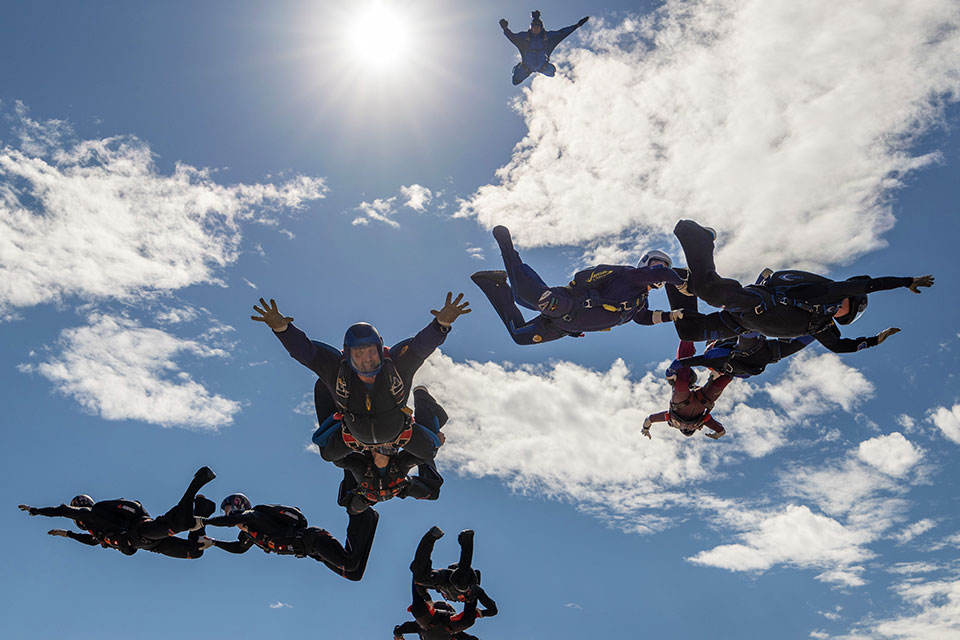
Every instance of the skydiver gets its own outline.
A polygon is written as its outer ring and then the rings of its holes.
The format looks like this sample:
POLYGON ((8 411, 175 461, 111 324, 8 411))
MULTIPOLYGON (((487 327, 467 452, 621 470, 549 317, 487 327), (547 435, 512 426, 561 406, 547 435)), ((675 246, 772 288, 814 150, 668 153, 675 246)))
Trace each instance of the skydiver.
POLYGON ((847 326, 865 311, 868 293, 905 287, 918 294, 920 288, 934 285, 934 276, 872 278, 868 276, 855 276, 839 283, 819 275, 793 270, 763 273, 757 284, 744 287, 738 281, 718 276, 713 258, 715 232, 689 220, 681 220, 674 229, 686 256, 689 273, 686 291, 723 311, 700 316, 687 314, 675 325, 681 340, 697 341, 723 339, 751 331, 773 338, 793 338, 811 336, 832 352, 845 353, 876 346, 901 329, 889 327, 875 336, 854 339, 842 338, 836 323, 847 326))
POLYGON ((720 373, 726 373, 738 378, 746 378, 762 374, 767 366, 800 351, 815 340, 811 335, 789 340, 785 339, 769 339, 755 332, 748 332, 737 337, 712 342, 708 344, 703 354, 682 358, 676 362, 682 367, 704 366, 720 373))
POLYGON ((452 605, 446 602, 432 602, 423 587, 413 581, 412 588, 413 604, 407 609, 414 615, 415 621, 408 621, 394 627, 394 640, 402 640, 406 634, 416 634, 422 640, 480 640, 474 636, 467 634, 464 630, 471 627, 479 617, 490 616, 477 609, 477 598, 467 601, 462 612, 457 613, 452 605))
MULTIPOLYGON (((400 450, 392 446, 382 446, 358 452, 353 452, 336 461, 336 465, 344 468, 344 479, 340 485, 338 504, 347 508, 349 514, 358 513, 372 504, 385 501, 394 497, 437 500, 443 480, 436 468, 434 461, 419 459, 407 450, 400 450), (418 476, 407 476, 412 467, 418 467, 418 476)), ((313 441, 322 451, 334 434, 341 439, 341 416, 336 413, 336 403, 328 390, 319 379, 315 385, 315 405, 318 416, 327 415, 313 435, 313 441)), ((448 421, 447 414, 423 385, 413 389, 414 411, 414 423, 431 431, 442 443, 446 438, 439 429, 448 421)))
POLYGON ((421 539, 410 567, 416 584, 439 592, 446 600, 464 602, 478 599, 488 609, 482 613, 488 617, 495 615, 497 611, 495 603, 488 597, 480 586, 480 572, 471 568, 474 548, 474 531, 469 529, 460 532, 458 539, 461 549, 459 562, 451 564, 447 568, 436 570, 432 568, 431 556, 436 542, 445 534, 439 527, 433 526, 421 539))
POLYGON ((498 22, 505 36, 516 46, 520 53, 522 59, 513 69, 512 81, 514 85, 518 85, 532 73, 540 73, 552 78, 556 72, 556 68, 549 60, 550 55, 558 44, 578 28, 588 21, 589 16, 583 18, 575 24, 555 31, 545 31, 539 10, 533 10, 530 28, 524 32, 513 33, 508 28, 508 21, 504 18, 498 22))
POLYGON ((208 466, 198 470, 180 501, 166 513, 156 518, 151 518, 140 502, 122 499, 95 502, 90 496, 84 494, 74 497, 69 505, 35 508, 25 504, 18 507, 32 516, 63 517, 73 519, 86 533, 77 533, 61 529, 49 530, 48 535, 66 537, 88 545, 116 549, 125 555, 132 555, 141 549, 177 558, 192 559, 200 557, 210 545, 203 538, 202 517, 212 515, 215 504, 198 493, 201 488, 217 476, 208 466), (190 530, 188 538, 178 538, 175 534, 190 530))
POLYGON ((211 544, 231 553, 242 554, 255 545, 266 552, 299 557, 310 557, 324 564, 332 571, 352 581, 361 581, 371 550, 378 523, 378 513, 371 508, 349 517, 345 546, 341 545, 327 530, 309 526, 307 521, 298 508, 279 505, 252 505, 246 495, 237 493, 226 497, 221 504, 224 515, 206 519, 205 525, 227 527, 236 526, 241 530, 236 541, 209 540, 211 544))
MULTIPOLYGON (((271 328, 292 357, 316 373, 323 385, 334 399, 343 424, 329 432, 319 451, 325 460, 336 462, 352 452, 387 445, 406 450, 421 460, 431 460, 442 443, 440 437, 429 429, 415 423, 406 405, 413 375, 431 353, 443 342, 453 323, 459 316, 470 312, 468 301, 461 303, 462 293, 453 301, 449 292, 440 311, 433 310, 434 320, 414 337, 401 341, 388 350, 384 348, 382 338, 374 327, 366 323, 358 323, 350 326, 345 334, 343 352, 325 343, 310 340, 301 330, 292 324, 293 318, 282 316, 273 299, 268 306, 262 297, 259 306, 253 306, 260 316, 251 316, 252 320, 264 322, 271 328)), ((318 414, 318 419, 322 425, 329 416, 318 414)))
POLYGON ((493 234, 500 247, 506 271, 479 271, 470 277, 483 291, 494 307, 515 342, 524 345, 551 341, 567 336, 582 336, 583 332, 602 331, 632 321, 645 325, 674 321, 683 317, 682 311, 649 311, 647 304, 648 292, 664 283, 682 284, 682 278, 671 269, 672 259, 665 253, 657 250, 646 252, 637 267, 618 265, 600 265, 578 272, 568 287, 548 287, 534 270, 522 260, 514 248, 509 230, 504 225, 493 228, 493 234), (526 322, 516 303, 540 313, 533 319, 526 322))
POLYGON ((697 375, 690 367, 677 365, 683 359, 695 355, 695 345, 688 341, 681 341, 677 354, 678 359, 667 371, 667 377, 673 389, 669 410, 649 415, 644 421, 641 434, 648 438, 652 438, 650 428, 654 422, 666 422, 672 427, 677 429, 684 435, 689 437, 706 425, 713 432, 704 434, 713 439, 718 439, 727 433, 722 425, 709 414, 715 403, 725 388, 734 378, 726 373, 713 378, 705 385, 701 387, 695 386, 697 375))

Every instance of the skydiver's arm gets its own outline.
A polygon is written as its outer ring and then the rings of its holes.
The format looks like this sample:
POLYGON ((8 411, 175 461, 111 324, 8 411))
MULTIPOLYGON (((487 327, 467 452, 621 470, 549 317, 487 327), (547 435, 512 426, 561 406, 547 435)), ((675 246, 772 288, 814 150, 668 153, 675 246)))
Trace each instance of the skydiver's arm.
MULTIPOLYGON (((803 336, 786 342, 780 341, 779 348, 779 358, 770 361, 775 362, 794 354, 806 347, 814 341, 814 336, 803 336)), ((773 353, 776 353, 777 347, 772 347, 773 353)))
POLYGON ((444 327, 434 318, 429 324, 412 338, 400 342, 390 348, 390 355, 393 360, 398 372, 407 383, 415 372, 423 363, 445 340, 450 327, 444 327))
POLYGON ((213 545, 229 553, 240 554, 244 553, 253 546, 253 540, 247 535, 241 533, 237 540, 228 542, 227 541, 213 540, 213 545))
POLYGON ((149 549, 151 552, 158 553, 165 556, 182 559, 195 559, 203 556, 203 550, 197 541, 176 537, 169 537, 164 539, 157 545, 149 549))
POLYGON ((708 414, 708 415, 704 423, 704 425, 712 430, 717 437, 725 433, 725 429, 721 423, 708 414))
POLYGON ((77 533, 70 531, 65 531, 65 536, 78 542, 91 546, 99 546, 100 542, 92 535, 85 533, 77 533))
POLYGON ((472 590, 476 596, 478 601, 484 608, 477 611, 477 617, 492 617, 498 614, 498 610, 495 601, 487 595, 483 589, 478 586, 474 586, 472 590))
POLYGON ((305 366, 311 369, 320 377, 326 381, 332 382, 335 378, 342 355, 340 351, 330 345, 317 341, 310 340, 302 330, 290 323, 284 331, 274 333, 292 357, 305 366))
POLYGON ((400 625, 395 626, 393 632, 395 638, 402 638, 406 634, 417 634, 420 632, 421 628, 416 621, 408 621, 400 625))
POLYGON ((715 402, 723 392, 725 388, 734 378, 728 374, 724 374, 713 379, 702 388, 703 395, 710 401, 715 402))
POLYGON ((507 39, 522 52, 526 49, 527 42, 525 37, 525 32, 521 32, 515 33, 509 30, 509 28, 503 28, 503 32, 507 39))
POLYGON ((39 515, 47 517, 62 517, 90 522, 99 520, 92 513, 91 507, 74 507, 63 504, 55 507, 42 507, 38 508, 30 507, 28 511, 31 516, 39 515))
POLYGON ((879 278, 867 278, 837 282, 817 283, 796 286, 795 293, 791 290, 791 296, 803 299, 812 304, 830 304, 838 302, 847 297, 910 286, 915 279, 911 277, 883 277, 879 278))
POLYGON ((453 635, 453 640, 481 640, 477 637, 462 631, 453 635))
POLYGON ((843 338, 839 329, 834 323, 826 329, 812 336, 825 347, 832 352, 837 353, 850 353, 876 346, 879 342, 877 336, 861 337, 855 339, 843 338))
POLYGON ((578 28, 578 25, 574 24, 558 30, 550 31, 545 32, 546 37, 547 47, 550 52, 561 42, 578 28))
POLYGON ((203 523, 207 526, 229 527, 241 524, 248 524, 255 521, 259 518, 259 514, 252 509, 242 511, 234 511, 229 514, 205 519, 203 523))
POLYGON ((448 628, 451 632, 457 632, 462 631, 473 626, 477 617, 477 602, 474 598, 466 602, 463 610, 458 614, 451 616, 448 628))
POLYGON ((652 414, 648 416, 647 420, 653 423, 662 422, 667 422, 669 419, 669 411, 663 411, 663 412, 652 414))

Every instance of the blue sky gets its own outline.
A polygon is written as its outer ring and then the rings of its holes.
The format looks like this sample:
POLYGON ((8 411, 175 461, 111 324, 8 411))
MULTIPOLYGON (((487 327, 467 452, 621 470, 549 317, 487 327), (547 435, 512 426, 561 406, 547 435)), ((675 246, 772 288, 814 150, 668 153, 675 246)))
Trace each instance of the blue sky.
POLYGON ((457 530, 477 529, 476 565, 502 613, 473 627, 482 638, 668 637, 673 638, 960 638, 960 578, 956 456, 960 442, 957 299, 960 15, 951 1, 691 2, 539 3, 548 29, 593 17, 557 51, 558 77, 510 85, 515 52, 496 26, 502 16, 518 31, 530 15, 512 3, 393 2, 394 32, 376 37, 364 3, 97 3, 7 3, 0 29, 0 371, 3 385, 2 524, 9 543, 0 599, 11 636, 96 638, 135 628, 137 637, 243 637, 280 632, 360 639, 387 637, 409 604, 409 563, 418 538, 434 523, 448 532, 434 554, 437 564, 455 560, 457 530), (131 558, 44 535, 67 522, 25 517, 15 504, 53 505, 84 491, 97 498, 132 497, 157 514, 175 501, 195 469, 206 463, 218 473, 208 495, 243 491, 255 502, 298 504, 312 523, 343 537, 347 517, 334 501, 340 472, 310 450, 312 373, 290 360, 270 331, 248 319, 257 297, 272 297, 313 338, 337 344, 349 323, 370 320, 391 344, 419 331, 449 291, 464 291, 474 306, 419 374, 452 416, 438 464, 446 479, 440 501, 385 503, 366 578, 350 584, 309 560, 209 552, 193 563, 142 552, 131 558), (816 347, 728 389, 715 412, 731 434, 717 442, 656 431, 651 441, 638 437, 643 417, 669 401, 662 371, 678 343, 672 326, 634 327, 532 347, 515 346, 468 275, 500 264, 491 226, 509 225, 525 258, 552 284, 596 261, 632 263, 650 246, 680 254, 668 231, 683 216, 719 229, 718 265, 725 273, 751 279, 763 267, 803 267, 834 275, 937 275, 936 286, 917 297, 903 289, 873 295, 866 315, 844 333, 870 336, 891 325, 904 330, 876 349, 837 357, 816 347))

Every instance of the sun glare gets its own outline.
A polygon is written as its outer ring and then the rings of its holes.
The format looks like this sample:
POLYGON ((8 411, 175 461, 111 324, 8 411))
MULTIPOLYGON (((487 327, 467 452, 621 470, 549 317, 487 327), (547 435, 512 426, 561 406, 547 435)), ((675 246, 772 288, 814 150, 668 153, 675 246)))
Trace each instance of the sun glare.
POLYGON ((397 11, 391 2, 370 2, 358 8, 348 27, 347 37, 351 56, 365 69, 370 71, 394 69, 408 59, 411 46, 410 37, 410 25, 407 19, 397 11))

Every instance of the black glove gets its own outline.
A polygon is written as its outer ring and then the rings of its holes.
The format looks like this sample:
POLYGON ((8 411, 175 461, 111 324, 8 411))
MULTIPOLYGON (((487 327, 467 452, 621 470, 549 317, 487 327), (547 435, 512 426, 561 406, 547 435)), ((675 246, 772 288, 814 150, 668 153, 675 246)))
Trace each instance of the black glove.
POLYGON ((506 30, 508 26, 508 21, 505 19, 500 19, 499 21, 499 25, 500 25, 502 29, 506 30))
POLYGON ((580 27, 584 24, 589 20, 589 16, 586 16, 579 20, 576 27, 580 27))

